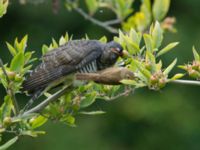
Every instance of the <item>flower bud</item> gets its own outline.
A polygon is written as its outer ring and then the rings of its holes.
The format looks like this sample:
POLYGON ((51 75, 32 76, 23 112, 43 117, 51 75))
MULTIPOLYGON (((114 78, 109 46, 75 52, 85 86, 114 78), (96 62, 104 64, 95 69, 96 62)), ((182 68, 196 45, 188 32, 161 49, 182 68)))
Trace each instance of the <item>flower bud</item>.
POLYGON ((11 117, 5 117, 3 120, 3 125, 5 126, 9 126, 12 122, 12 121, 11 117))
POLYGON ((149 70, 151 70, 151 63, 150 62, 146 62, 145 64, 145 68, 149 70))
POLYGON ((190 70, 188 73, 190 74, 188 75, 194 78, 200 78, 200 73, 198 71, 194 70, 190 70))
POLYGON ((127 58, 131 55, 126 51, 128 50, 123 50, 123 56, 121 57, 126 58, 127 58))
POLYGON ((150 78, 151 84, 154 84, 158 82, 158 80, 155 75, 152 75, 150 78))
POLYGON ((8 78, 11 80, 13 80, 15 78, 16 74, 16 73, 11 71, 7 71, 8 78))
POLYGON ((166 83, 166 79, 162 78, 160 79, 159 80, 159 88, 163 88, 164 87, 166 83))

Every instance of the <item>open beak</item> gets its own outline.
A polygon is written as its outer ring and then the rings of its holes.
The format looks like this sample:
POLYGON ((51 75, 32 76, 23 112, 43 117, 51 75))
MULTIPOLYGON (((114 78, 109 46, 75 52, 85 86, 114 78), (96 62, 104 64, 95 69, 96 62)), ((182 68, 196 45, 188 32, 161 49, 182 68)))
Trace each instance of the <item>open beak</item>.
POLYGON ((112 52, 116 53, 118 56, 123 57, 124 53, 124 50, 120 52, 118 51, 121 51, 116 48, 112 48, 112 50, 111 48, 112 52))

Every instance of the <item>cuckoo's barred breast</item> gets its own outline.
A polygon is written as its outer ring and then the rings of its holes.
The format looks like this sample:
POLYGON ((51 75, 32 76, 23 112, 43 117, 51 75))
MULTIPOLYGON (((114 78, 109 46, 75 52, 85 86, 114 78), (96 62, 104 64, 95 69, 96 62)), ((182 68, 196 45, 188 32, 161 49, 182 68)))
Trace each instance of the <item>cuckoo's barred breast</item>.
POLYGON ((33 93, 37 91, 45 88, 54 81, 75 72, 80 72, 84 73, 95 72, 102 69, 112 66, 116 61, 118 57, 122 52, 122 48, 118 43, 114 42, 110 42, 106 44, 101 43, 96 40, 73 40, 57 48, 52 50, 43 56, 41 64, 38 65, 27 78, 23 84, 23 89, 29 93, 33 93))

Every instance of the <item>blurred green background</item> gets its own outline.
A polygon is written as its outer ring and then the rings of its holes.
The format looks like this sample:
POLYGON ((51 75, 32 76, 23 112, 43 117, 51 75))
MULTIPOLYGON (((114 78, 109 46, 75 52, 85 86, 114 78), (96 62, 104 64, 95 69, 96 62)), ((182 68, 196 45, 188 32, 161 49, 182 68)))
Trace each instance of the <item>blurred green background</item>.
MULTIPOLYGON (((9 149, 14 150, 56 150, 54 149, 63 150, 67 149, 74 150, 109 150, 113 149, 118 150, 186 150, 200 150, 200 97, 199 93, 200 88, 195 86, 171 85, 167 85, 167 87, 158 92, 150 91, 146 89, 139 89, 132 95, 110 102, 98 100, 90 109, 95 110, 103 110, 107 112, 106 114, 97 116, 79 116, 76 121, 77 127, 73 128, 59 123, 49 122, 40 130, 46 130, 47 134, 37 138, 23 137, 14 145, 9 149)), ((13 42, 15 37, 22 38, 25 34, 29 35, 28 49, 36 51, 35 57, 41 55, 41 48, 42 44, 50 44, 51 38, 57 39, 67 31, 76 38, 81 38, 87 33, 90 38, 97 39, 104 35, 108 36, 111 40, 113 35, 85 20, 75 12, 68 12, 62 5, 57 15, 53 13, 50 0, 44 3, 36 5, 31 4, 21 5, 16 1, 13 0, 8 9, 8 13, 0 20, 0 56, 6 62, 11 58, 6 48, 5 41, 13 42)), ((178 57, 178 64, 186 63, 192 60, 192 53, 191 49, 194 44, 200 50, 200 20, 199 11, 200 1, 196 0, 172 0, 169 16, 175 16, 177 20, 176 28, 179 30, 177 34, 167 33, 165 37, 164 45, 173 41, 180 41, 180 45, 173 51, 163 57, 166 66, 176 57, 178 57)), ((105 18, 109 18, 113 16, 105 10, 98 13, 98 17, 105 18)), ((0 95, 2 100, 4 92, 3 88, 0 88, 0 95)), ((174 71, 182 71, 178 69, 174 71)))

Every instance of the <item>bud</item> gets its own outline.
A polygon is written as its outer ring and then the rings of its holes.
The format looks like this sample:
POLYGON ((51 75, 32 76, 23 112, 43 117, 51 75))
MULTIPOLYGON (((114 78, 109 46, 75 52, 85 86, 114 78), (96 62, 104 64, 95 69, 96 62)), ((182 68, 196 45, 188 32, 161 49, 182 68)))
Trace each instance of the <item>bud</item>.
POLYGON ((5 117, 3 120, 3 125, 5 126, 9 126, 12 122, 12 121, 11 117, 5 117))
POLYGON ((189 76, 193 77, 194 78, 200 78, 200 73, 198 71, 194 70, 189 70, 191 71, 188 71, 189 76))
POLYGON ((164 87, 166 83, 166 79, 162 78, 160 79, 159 80, 159 88, 163 88, 164 87))
POLYGON ((155 75, 152 75, 150 78, 151 84, 154 84, 158 82, 158 80, 155 75))
POLYGON ((151 70, 151 63, 149 62, 145 62, 145 68, 149 70, 151 70))
POLYGON ((192 69, 197 70, 198 70, 199 66, 199 65, 198 61, 193 61, 192 65, 192 69))
POLYGON ((131 55, 126 51, 128 50, 123 50, 123 56, 121 57, 126 58, 127 58, 131 55))
POLYGON ((12 80, 15 78, 16 74, 17 73, 10 71, 5 72, 7 73, 9 79, 12 80))
POLYGON ((35 117, 34 117, 30 119, 29 122, 31 124, 35 121, 35 117))

